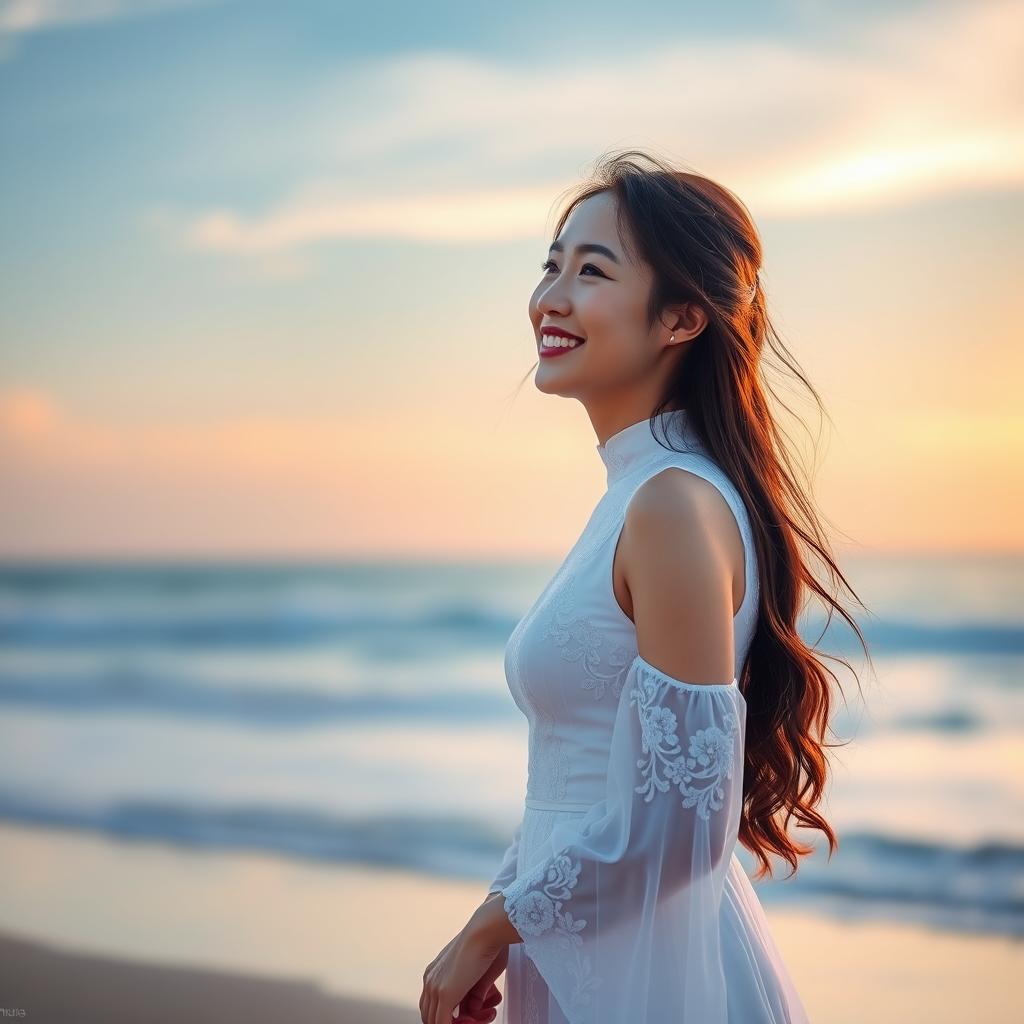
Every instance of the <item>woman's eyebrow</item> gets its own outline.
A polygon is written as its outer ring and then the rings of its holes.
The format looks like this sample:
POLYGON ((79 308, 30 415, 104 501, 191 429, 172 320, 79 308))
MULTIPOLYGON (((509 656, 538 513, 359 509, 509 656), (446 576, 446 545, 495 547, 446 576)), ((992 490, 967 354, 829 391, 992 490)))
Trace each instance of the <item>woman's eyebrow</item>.
MULTIPOLYGON (((614 252, 607 247, 596 243, 581 243, 575 247, 574 252, 577 255, 590 254, 596 254, 605 256, 614 263, 619 264, 620 261, 614 252)), ((549 252, 564 252, 564 245, 556 239, 549 248, 549 252)))

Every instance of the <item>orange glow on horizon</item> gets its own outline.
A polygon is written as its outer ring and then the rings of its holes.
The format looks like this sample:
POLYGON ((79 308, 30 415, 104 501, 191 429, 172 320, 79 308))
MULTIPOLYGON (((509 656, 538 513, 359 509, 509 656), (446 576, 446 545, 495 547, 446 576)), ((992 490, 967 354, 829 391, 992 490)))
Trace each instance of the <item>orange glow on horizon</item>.
MULTIPOLYGON (((39 390, 24 390, 0 398, 0 471, 7 482, 3 557, 57 554, 342 555, 556 557, 571 546, 604 488, 603 473, 586 418, 575 404, 524 393, 513 417, 470 431, 457 416, 320 420, 253 419, 210 423, 118 424, 83 421, 39 390)), ((944 418, 893 417, 828 456, 818 486, 826 513, 857 546, 888 550, 1024 551, 1024 483, 1005 467, 1024 464, 1024 419, 951 416, 944 418), (876 453, 888 447, 889 459, 880 463, 876 453)))

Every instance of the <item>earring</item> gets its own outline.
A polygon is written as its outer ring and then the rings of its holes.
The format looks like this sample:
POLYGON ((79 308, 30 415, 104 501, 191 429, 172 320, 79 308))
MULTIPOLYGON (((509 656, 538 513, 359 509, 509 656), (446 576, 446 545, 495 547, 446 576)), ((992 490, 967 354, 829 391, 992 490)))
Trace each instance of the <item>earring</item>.
POLYGON ((673 333, 670 337, 670 343, 674 342, 675 340, 675 334, 673 333))

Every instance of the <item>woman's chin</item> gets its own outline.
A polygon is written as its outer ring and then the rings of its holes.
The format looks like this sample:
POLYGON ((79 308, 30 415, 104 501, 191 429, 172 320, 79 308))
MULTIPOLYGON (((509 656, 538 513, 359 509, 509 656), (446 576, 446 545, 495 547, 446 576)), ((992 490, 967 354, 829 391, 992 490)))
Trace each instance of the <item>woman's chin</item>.
POLYGON ((555 369, 546 367, 543 360, 537 368, 534 381, 536 387, 541 393, 565 397, 574 397, 576 389, 572 385, 569 374, 562 373, 555 369))

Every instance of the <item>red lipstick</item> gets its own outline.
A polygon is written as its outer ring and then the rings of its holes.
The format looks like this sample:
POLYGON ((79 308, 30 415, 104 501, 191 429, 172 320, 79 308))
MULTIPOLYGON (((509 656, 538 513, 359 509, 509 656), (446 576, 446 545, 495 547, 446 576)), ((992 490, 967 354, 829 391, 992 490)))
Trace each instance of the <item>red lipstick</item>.
POLYGON ((585 339, 563 329, 557 327, 546 325, 540 331, 541 336, 539 348, 540 357, 549 358, 567 354, 585 343, 585 339))

